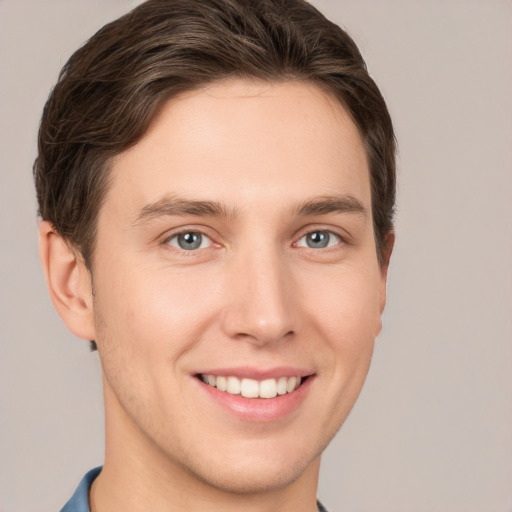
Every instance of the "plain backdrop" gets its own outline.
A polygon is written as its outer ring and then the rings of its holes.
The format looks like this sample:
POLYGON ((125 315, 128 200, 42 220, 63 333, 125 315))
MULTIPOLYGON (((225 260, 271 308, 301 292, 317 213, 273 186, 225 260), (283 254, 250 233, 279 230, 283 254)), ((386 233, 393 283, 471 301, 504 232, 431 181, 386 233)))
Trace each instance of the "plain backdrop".
MULTIPOLYGON (((400 146, 397 242, 391 268, 388 305, 368 381, 350 417, 324 455, 319 495, 331 512, 512 512, 512 2, 505 0, 319 0, 314 3, 355 38, 391 109, 400 146)), ((135 0, 0 0, 0 451, 0 511, 5 512, 59 511, 85 472, 103 461, 103 417, 99 362, 86 343, 68 334, 50 303, 38 260, 36 207, 31 172, 36 150, 36 134, 42 107, 59 71, 71 53, 102 25, 135 6, 135 0)))

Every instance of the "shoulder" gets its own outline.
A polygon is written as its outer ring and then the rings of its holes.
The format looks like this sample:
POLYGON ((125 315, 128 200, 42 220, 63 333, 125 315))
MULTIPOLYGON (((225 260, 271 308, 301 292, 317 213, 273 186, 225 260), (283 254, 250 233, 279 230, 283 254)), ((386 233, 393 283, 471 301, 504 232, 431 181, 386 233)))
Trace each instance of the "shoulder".
POLYGON ((319 512, 328 512, 326 508, 318 501, 317 502, 317 507, 319 512))

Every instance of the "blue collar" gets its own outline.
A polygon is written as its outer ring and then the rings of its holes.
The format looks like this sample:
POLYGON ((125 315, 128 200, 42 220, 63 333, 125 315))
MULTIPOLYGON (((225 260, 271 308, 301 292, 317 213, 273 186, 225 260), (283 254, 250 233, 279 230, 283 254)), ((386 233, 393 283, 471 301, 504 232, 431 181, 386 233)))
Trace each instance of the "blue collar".
POLYGON ((90 512, 89 501, 89 491, 94 480, 103 468, 101 466, 91 470, 84 476, 75 492, 71 498, 62 509, 61 512, 90 512))

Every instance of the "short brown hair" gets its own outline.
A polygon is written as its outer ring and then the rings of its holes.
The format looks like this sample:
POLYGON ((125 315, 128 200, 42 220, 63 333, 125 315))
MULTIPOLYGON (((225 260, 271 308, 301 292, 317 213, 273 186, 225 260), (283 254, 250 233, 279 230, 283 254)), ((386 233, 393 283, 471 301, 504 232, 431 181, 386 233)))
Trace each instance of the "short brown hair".
POLYGON ((348 110, 362 135, 370 167, 373 221, 378 256, 382 259, 386 235, 391 231, 395 198, 395 139, 391 120, 381 93, 367 71, 365 63, 355 43, 344 31, 303 0, 147 0, 131 12, 102 28, 82 47, 74 53, 64 67, 44 109, 39 133, 38 156, 34 164, 34 172, 40 217, 51 222, 58 233, 80 251, 88 268, 92 269, 97 216, 109 182, 109 165, 113 157, 136 143, 144 134, 162 103, 175 95, 219 80, 235 77, 273 81, 300 80, 317 85, 335 96, 348 110))

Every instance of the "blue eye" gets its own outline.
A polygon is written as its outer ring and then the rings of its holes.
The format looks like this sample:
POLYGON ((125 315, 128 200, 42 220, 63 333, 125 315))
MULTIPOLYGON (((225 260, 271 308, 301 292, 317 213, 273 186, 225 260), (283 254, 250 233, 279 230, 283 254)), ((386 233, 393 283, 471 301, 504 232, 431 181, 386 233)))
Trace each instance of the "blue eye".
POLYGON ((331 247, 339 244, 341 240, 339 236, 330 231, 325 231, 320 230, 316 231, 313 231, 305 235, 298 241, 297 246, 310 248, 315 249, 321 249, 331 247))
POLYGON ((210 238, 203 234, 198 232, 191 231, 179 233, 175 235, 168 239, 167 243, 172 246, 186 251, 193 251, 199 249, 203 249, 210 246, 211 242, 210 238))

